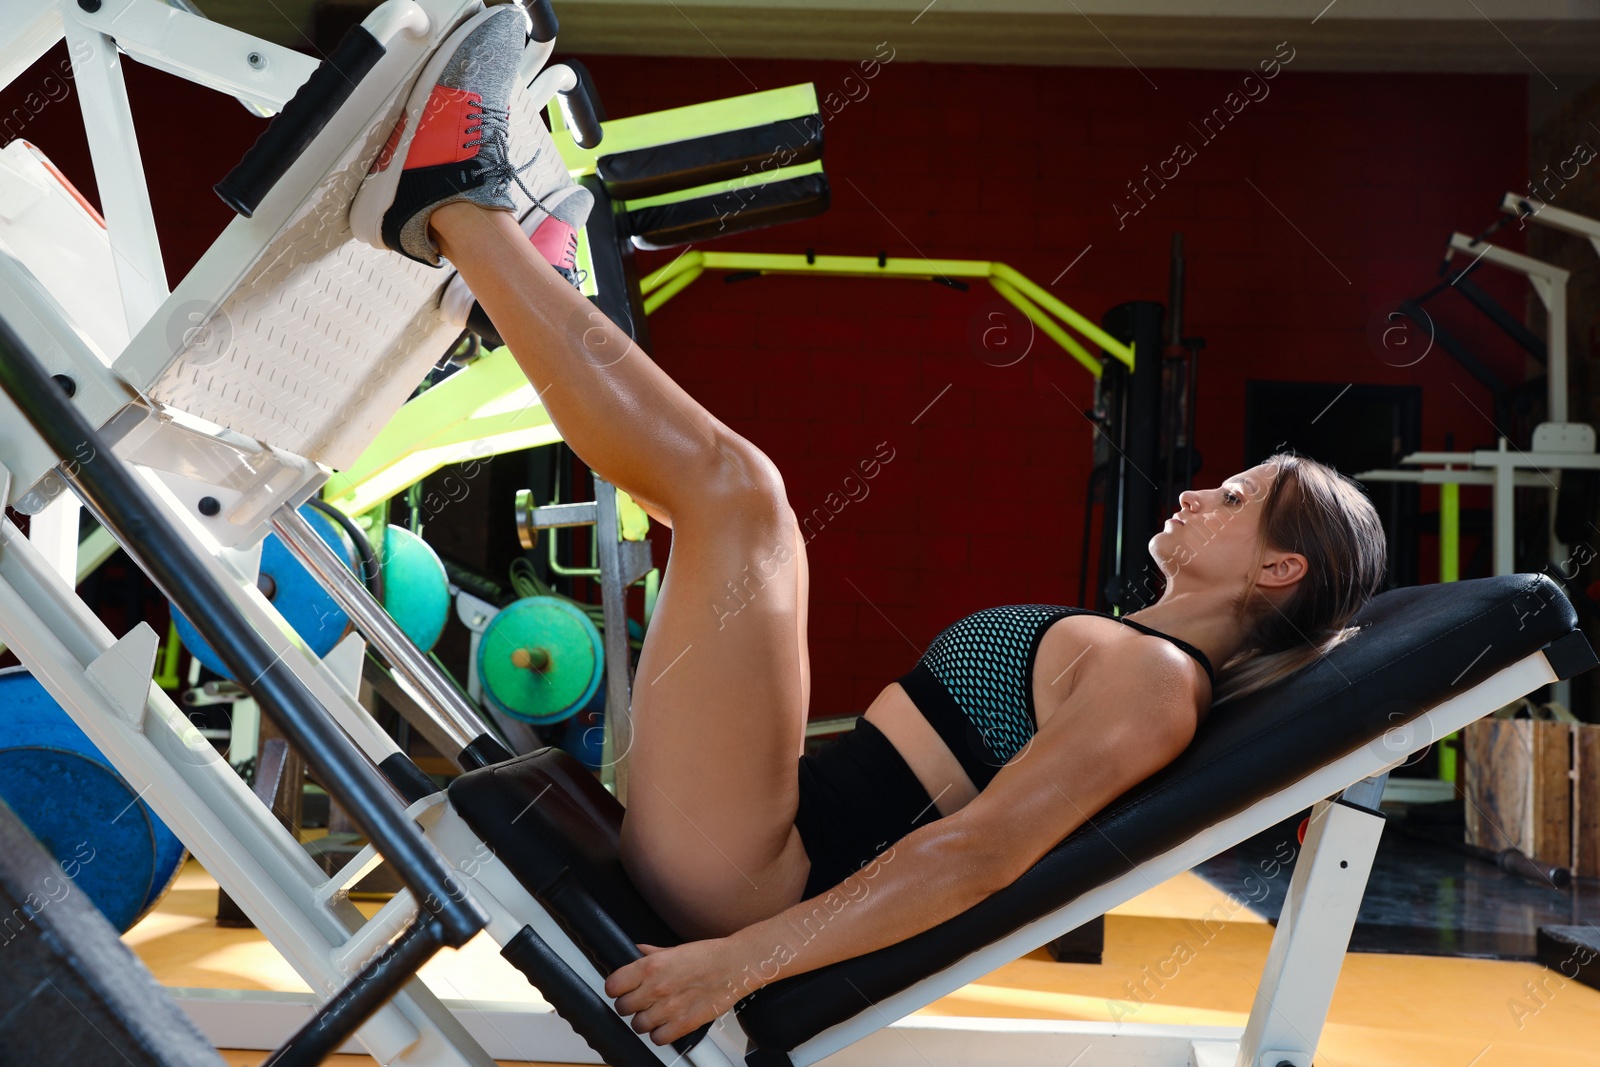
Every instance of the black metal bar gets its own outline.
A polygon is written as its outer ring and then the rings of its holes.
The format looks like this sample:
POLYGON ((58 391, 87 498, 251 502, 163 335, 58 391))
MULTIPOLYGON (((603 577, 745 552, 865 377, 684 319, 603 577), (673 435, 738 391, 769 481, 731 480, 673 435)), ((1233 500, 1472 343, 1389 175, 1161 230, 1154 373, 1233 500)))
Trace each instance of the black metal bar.
POLYGON ((1436 273, 1439 277, 1445 279, 1411 301, 1418 305, 1424 304, 1436 296, 1453 287, 1482 267, 1481 259, 1474 259, 1458 270, 1452 270, 1452 260, 1446 259, 1441 261, 1436 273))
POLYGON ((1107 437, 1117 448, 1106 496, 1104 544, 1110 549, 1110 564, 1100 576, 1105 608, 1114 606, 1125 612, 1145 606, 1135 593, 1139 577, 1151 571, 1146 541, 1160 528, 1161 488, 1153 479, 1159 456, 1164 307, 1153 301, 1132 301, 1109 309, 1101 319, 1105 330, 1134 348, 1135 365, 1129 370, 1119 361, 1108 358, 1105 376, 1122 381, 1121 408, 1112 413, 1113 427, 1107 437))
POLYGON ((1176 350, 1181 346, 1183 338, 1183 322, 1186 278, 1186 266, 1184 252, 1184 240, 1182 232, 1173 232, 1171 240, 1170 256, 1168 313, 1166 322, 1168 351, 1176 350))
POLYGON ((652 350, 649 327, 638 280, 639 272, 633 268, 634 247, 626 227, 628 219, 624 204, 612 200, 598 176, 588 174, 579 181, 596 199, 586 223, 586 234, 590 244, 594 274, 599 291, 593 301, 598 309, 644 350, 652 350))
POLYGON ((1463 275, 1454 282, 1454 288, 1514 341, 1542 364, 1548 364, 1548 354, 1545 342, 1534 334, 1495 300, 1463 275))
POLYGON ((513 755, 498 738, 486 732, 478 737, 465 748, 460 755, 462 766, 469 770, 497 764, 512 759, 513 755))
POLYGON ((336 1051, 372 1014, 395 994, 444 944, 444 932, 433 916, 421 912, 411 926, 372 960, 341 990, 321 1006, 308 1022, 264 1062, 263 1067, 314 1067, 336 1051))
POLYGON ((66 459, 61 468, 85 504, 217 652, 237 680, 265 710, 426 908, 439 917, 452 947, 462 945, 489 922, 477 903, 455 890, 445 860, 398 806, 394 792, 305 686, 243 616, 222 587, 135 480, 4 321, 0 319, 0 384, 51 449, 66 459))
MULTIPOLYGON (((584 954, 606 976, 643 956, 635 943, 612 916, 589 893, 570 868, 564 868, 556 877, 535 891, 535 896, 584 954)), ((678 1052, 687 1055, 709 1031, 709 1023, 671 1043, 678 1052)), ((510 958, 510 945, 504 954, 510 958)))
POLYGON ((549 0, 524 0, 523 5, 529 16, 532 24, 531 38, 535 43, 546 44, 555 40, 559 33, 559 22, 549 0))
POLYGON ((1405 314, 1425 332, 1429 332, 1435 342, 1447 352, 1470 373, 1498 397, 1504 393, 1508 386, 1484 364, 1460 341, 1438 324, 1415 301, 1402 301, 1399 310, 1405 314))

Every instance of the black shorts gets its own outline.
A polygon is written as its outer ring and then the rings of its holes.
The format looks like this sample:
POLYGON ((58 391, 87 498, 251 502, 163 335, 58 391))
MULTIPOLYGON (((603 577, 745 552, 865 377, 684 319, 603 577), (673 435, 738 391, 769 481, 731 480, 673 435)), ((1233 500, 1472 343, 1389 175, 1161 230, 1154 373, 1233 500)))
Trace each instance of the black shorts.
POLYGON ((795 823, 812 864, 803 897, 808 900, 833 888, 905 834, 941 816, 920 781, 885 735, 863 716, 857 716, 855 729, 829 740, 815 753, 799 757, 799 806, 795 823))

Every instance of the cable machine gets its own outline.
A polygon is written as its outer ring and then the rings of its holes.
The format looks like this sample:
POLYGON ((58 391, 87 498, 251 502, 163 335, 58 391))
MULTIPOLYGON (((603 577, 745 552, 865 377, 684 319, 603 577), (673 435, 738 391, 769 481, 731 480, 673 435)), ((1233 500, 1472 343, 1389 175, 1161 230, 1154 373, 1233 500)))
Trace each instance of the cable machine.
POLYGON ((1185 265, 1182 233, 1173 233, 1168 313, 1158 301, 1132 301, 1110 308, 1101 321, 1107 332, 1131 349, 1133 360, 1104 359, 1104 372, 1097 377, 1094 408, 1085 414, 1095 423, 1094 462, 1088 483, 1080 566, 1079 604, 1089 606, 1089 568, 1096 504, 1100 505, 1100 538, 1094 608, 1125 615, 1157 600, 1166 581, 1149 557, 1147 542, 1160 528, 1162 516, 1176 510, 1179 495, 1190 488, 1202 460, 1194 442, 1198 356, 1205 346, 1204 338, 1182 336, 1185 265))

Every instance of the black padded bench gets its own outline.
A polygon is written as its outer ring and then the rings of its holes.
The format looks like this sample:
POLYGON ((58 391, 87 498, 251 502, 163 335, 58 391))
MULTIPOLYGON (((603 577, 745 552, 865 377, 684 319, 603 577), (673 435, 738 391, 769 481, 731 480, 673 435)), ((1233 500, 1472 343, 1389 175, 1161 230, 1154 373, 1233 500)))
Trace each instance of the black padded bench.
MULTIPOLYGON (((1230 818, 1238 828, 1213 853, 1364 780, 1380 793, 1387 768, 1452 730, 1550 681, 1573 677, 1597 662, 1564 592, 1543 574, 1518 575, 1394 590, 1375 598, 1358 617, 1363 632, 1284 683, 1212 712, 1179 759, 1124 794, 1059 844, 1013 884, 955 918, 895 945, 778 981, 746 997, 734 1010, 748 1041, 751 1067, 808 1063, 908 1012, 885 1002, 970 957, 976 960, 1032 922, 1054 916, 1054 925, 1042 921, 973 974, 987 973, 1093 917, 1069 914, 1074 900, 1141 867, 1156 881, 1188 868, 1163 871, 1159 862, 1230 818), (1335 763, 1347 779, 1308 799, 1289 789, 1335 763), (1448 711, 1434 736, 1413 736, 1419 718, 1440 707, 1448 711), (871 1015, 798 1057, 788 1053, 864 1013, 871 1015), (1238 818, 1249 810, 1259 812, 1253 829, 1238 818)), ((603 976, 638 955, 618 947, 621 940, 670 946, 682 942, 629 884, 617 855, 623 807, 572 756, 552 747, 457 778, 448 792, 453 805, 590 957, 603 976)), ((1368 789, 1366 803, 1345 806, 1376 818, 1377 797, 1368 789)), ((963 982, 947 975, 926 1001, 963 982)), ((1307 863, 1314 843, 1308 838, 1300 863, 1307 863)), ((683 1052, 699 1034, 677 1043, 683 1052)))

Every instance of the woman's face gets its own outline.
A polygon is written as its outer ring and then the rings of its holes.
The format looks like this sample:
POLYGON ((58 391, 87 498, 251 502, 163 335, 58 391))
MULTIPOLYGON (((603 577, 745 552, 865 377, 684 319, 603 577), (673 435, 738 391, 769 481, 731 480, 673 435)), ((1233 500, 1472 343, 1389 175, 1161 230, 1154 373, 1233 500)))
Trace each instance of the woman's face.
POLYGON ((1178 578, 1187 586, 1238 586, 1247 580, 1255 563, 1262 502, 1277 471, 1273 465, 1262 464, 1227 479, 1213 489, 1185 491, 1180 497, 1180 509, 1163 524, 1162 530, 1152 537, 1149 548, 1169 583, 1178 578))

